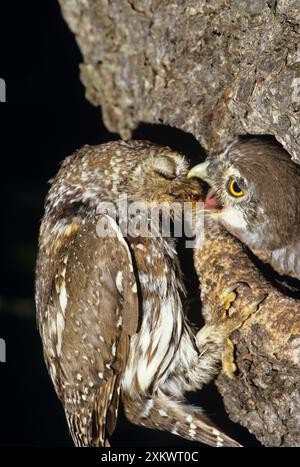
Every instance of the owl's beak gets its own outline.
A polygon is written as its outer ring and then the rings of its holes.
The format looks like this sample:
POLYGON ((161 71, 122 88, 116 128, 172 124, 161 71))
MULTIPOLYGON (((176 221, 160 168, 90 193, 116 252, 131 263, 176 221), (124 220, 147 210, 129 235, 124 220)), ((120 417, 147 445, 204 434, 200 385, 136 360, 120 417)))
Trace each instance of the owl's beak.
POLYGON ((209 161, 205 161, 205 162, 199 164, 193 167, 189 172, 187 176, 187 178, 191 178, 195 177, 200 179, 208 183, 210 183, 210 179, 209 178, 207 169, 209 165, 209 161))
MULTIPOLYGON (((191 178, 195 177, 200 179, 211 185, 211 180, 208 173, 209 160, 199 164, 193 167, 188 173, 187 178, 191 178)), ((208 192, 204 201, 204 208, 212 212, 220 211, 222 207, 220 203, 214 190, 212 189, 208 191, 208 192)))

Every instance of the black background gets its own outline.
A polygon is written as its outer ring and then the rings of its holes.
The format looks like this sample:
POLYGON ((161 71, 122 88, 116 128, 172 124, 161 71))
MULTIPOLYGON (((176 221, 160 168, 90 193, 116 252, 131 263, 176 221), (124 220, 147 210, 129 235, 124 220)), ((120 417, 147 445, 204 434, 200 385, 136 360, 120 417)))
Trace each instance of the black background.
MULTIPOLYGON (((84 144, 94 144, 118 138, 106 130, 102 123, 100 110, 91 106, 84 98, 84 89, 79 79, 79 64, 82 60, 74 38, 61 16, 56 0, 1 3, 0 52, 0 78, 5 79, 7 86, 7 102, 0 105, 1 247, 0 318, 0 338, 5 339, 7 347, 7 363, 0 363, 0 446, 72 446, 62 407, 56 396, 43 362, 41 345, 35 322, 33 296, 34 267, 36 254, 39 224, 43 211, 43 200, 48 188, 47 182, 56 172, 59 164, 65 157, 84 144)), ((121 413, 118 427, 112 441, 113 446, 200 446, 168 434, 139 428, 127 423, 121 413)), ((134 136, 171 145, 178 149, 184 149, 192 157, 199 156, 201 149, 198 144, 191 136, 176 130, 161 126, 141 125, 134 136)), ((192 396, 192 401, 204 406, 209 414, 230 434, 248 445, 256 446, 255 440, 243 430, 229 422, 219 397, 212 385, 199 395, 192 396)))

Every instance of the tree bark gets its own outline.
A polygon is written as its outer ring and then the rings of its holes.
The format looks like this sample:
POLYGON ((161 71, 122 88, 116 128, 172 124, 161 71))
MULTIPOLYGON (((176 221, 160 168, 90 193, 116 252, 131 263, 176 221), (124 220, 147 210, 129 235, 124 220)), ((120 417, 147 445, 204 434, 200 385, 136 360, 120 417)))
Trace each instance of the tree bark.
POLYGON ((249 258, 244 246, 217 224, 206 226, 203 244, 195 253, 195 266, 200 278, 202 303, 202 311, 206 320, 219 320, 223 309, 221 303, 228 294, 228 289, 235 288, 236 298, 232 304, 232 311, 239 313, 243 306, 257 301, 259 297, 261 302, 257 310, 244 324, 240 330, 234 332, 232 338, 235 348, 235 363, 239 374, 233 379, 221 374, 217 380, 217 386, 223 397, 226 409, 232 420, 243 425, 263 443, 268 446, 300 446, 300 302, 282 293, 270 282, 262 274, 249 258))
POLYGON ((300 3, 296 0, 182 0, 163 1, 157 0, 59 0, 64 16, 75 36, 83 56, 81 68, 81 78, 85 86, 88 100, 97 106, 101 106, 105 124, 110 130, 127 139, 140 122, 163 123, 193 134, 208 152, 217 151, 236 134, 272 134, 288 150, 295 160, 300 161, 300 65, 299 52, 300 3))
MULTIPOLYGON (((106 127, 127 139, 141 122, 169 125, 193 134, 209 154, 217 152, 236 135, 273 135, 286 149, 295 161, 300 162, 300 51, 299 42, 300 20, 300 3, 295 0, 169 0, 59 0, 65 18, 76 39, 82 53, 81 76, 88 100, 101 108, 106 127)), ((299 302, 283 294, 264 278, 248 257, 239 242, 216 226, 208 229, 203 247, 196 255, 196 266, 201 279, 203 304, 216 303, 229 283, 238 283, 236 309, 261 292, 266 292, 266 298, 257 311, 234 336, 239 377, 233 380, 224 375, 219 377, 217 383, 231 418, 248 428, 265 445, 300 446, 300 339, 299 302)), ((210 312, 206 310, 206 318, 211 319, 210 312)))

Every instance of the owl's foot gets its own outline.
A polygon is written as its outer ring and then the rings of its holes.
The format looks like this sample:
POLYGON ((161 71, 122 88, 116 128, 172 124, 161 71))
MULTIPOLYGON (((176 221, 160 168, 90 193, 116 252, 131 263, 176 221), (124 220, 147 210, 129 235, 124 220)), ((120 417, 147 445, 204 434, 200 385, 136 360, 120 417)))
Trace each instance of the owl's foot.
POLYGON ((220 298, 220 305, 222 310, 220 316, 219 321, 219 325, 224 328, 224 331, 229 335, 234 331, 241 327, 246 320, 254 313, 256 312, 259 306, 264 299, 266 295, 262 293, 260 296, 245 304, 238 303, 238 290, 239 284, 234 286, 226 288, 224 292, 220 298))
POLYGON ((234 345, 230 338, 231 334, 242 326, 245 321, 254 313, 255 313, 266 296, 265 292, 255 296, 250 286, 244 283, 238 283, 233 287, 227 288, 220 297, 220 294, 215 297, 219 304, 209 304, 211 313, 211 319, 206 322, 205 326, 198 331, 195 337, 195 343, 199 353, 199 358, 196 370, 201 377, 201 384, 208 383, 217 371, 218 365, 221 359, 223 372, 232 379, 236 370, 236 366, 234 360, 234 345), (207 371, 209 367, 212 371, 207 371))
POLYGON ((224 345, 224 349, 222 353, 221 359, 222 367, 222 373, 226 375, 228 378, 233 379, 235 378, 235 374, 237 369, 234 359, 234 345, 231 339, 227 338, 224 345))
POLYGON ((265 298, 265 294, 260 295, 259 297, 247 303, 239 309, 234 305, 238 295, 236 291, 238 286, 227 288, 221 298, 221 305, 223 309, 222 313, 221 313, 219 326, 222 330, 225 337, 224 348, 222 354, 222 372, 230 378, 234 378, 236 370, 236 365, 234 361, 234 345, 230 337, 232 332, 240 328, 250 316, 258 310, 259 306, 265 298))

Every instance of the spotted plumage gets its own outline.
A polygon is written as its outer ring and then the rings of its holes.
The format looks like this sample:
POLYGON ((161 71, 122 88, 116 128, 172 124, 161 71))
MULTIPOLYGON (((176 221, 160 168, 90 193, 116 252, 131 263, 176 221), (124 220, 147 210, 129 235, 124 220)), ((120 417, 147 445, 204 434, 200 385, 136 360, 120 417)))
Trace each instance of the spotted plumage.
POLYGON ((41 226, 36 274, 36 301, 39 327, 43 343, 45 359, 57 393, 63 404, 72 436, 77 446, 99 446, 108 445, 107 437, 113 433, 116 423, 120 398, 122 398, 126 415, 134 423, 156 429, 167 430, 191 440, 196 440, 217 446, 239 446, 236 442, 221 432, 198 409, 183 402, 185 392, 199 388, 215 375, 226 334, 213 338, 208 325, 198 334, 196 346, 195 335, 183 312, 182 299, 184 292, 174 241, 171 237, 163 237, 158 229, 155 236, 135 236, 129 233, 124 239, 121 229, 121 218, 114 219, 108 212, 99 211, 99 203, 108 202, 117 203, 120 195, 128 197, 128 201, 143 201, 148 206, 159 203, 181 202, 199 198, 201 194, 198 184, 187 180, 188 164, 184 158, 170 149, 158 147, 147 142, 115 142, 93 147, 86 146, 64 161, 58 174, 52 181, 41 226), (99 237, 98 227, 101 222, 106 222, 107 236, 99 237))
POLYGON ((300 168, 298 164, 294 163, 288 153, 278 145, 266 140, 253 138, 246 140, 236 140, 220 155, 210 158, 204 163, 194 167, 188 176, 203 178, 211 187, 205 202, 209 216, 221 223, 226 229, 244 243, 262 260, 270 264, 278 273, 300 279, 300 168))

